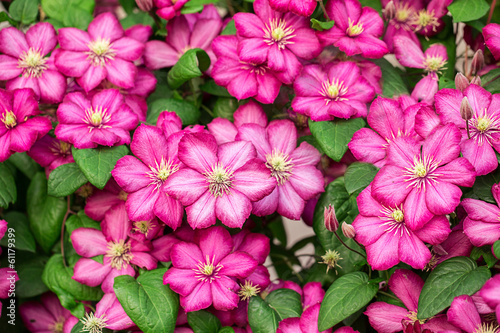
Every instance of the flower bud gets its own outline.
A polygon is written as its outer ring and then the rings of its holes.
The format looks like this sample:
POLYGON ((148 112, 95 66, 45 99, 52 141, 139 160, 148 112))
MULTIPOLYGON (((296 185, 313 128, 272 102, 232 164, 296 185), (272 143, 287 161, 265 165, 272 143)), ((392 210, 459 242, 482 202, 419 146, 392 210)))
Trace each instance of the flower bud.
POLYGON ((339 225, 339 223, 336 216, 334 207, 332 205, 328 205, 330 206, 324 208, 324 221, 326 229, 330 231, 330 232, 334 232, 338 229, 339 225))
POLYGON ((147 12, 151 10, 153 6, 153 0, 136 0, 136 3, 140 10, 147 12))
POLYGON ((482 85, 481 80, 479 76, 476 76, 471 80, 471 84, 474 84, 480 86, 482 85))
POLYGON ((342 231, 345 237, 351 239, 355 238, 356 232, 353 226, 344 222, 342 224, 342 231))
POLYGON ((476 74, 484 67, 485 63, 484 55, 482 50, 480 49, 476 51, 473 57, 471 65, 471 70, 472 74, 476 74))
POLYGON ((388 20, 393 19, 396 13, 396 8, 393 1, 391 0, 385 7, 383 10, 383 14, 385 19, 388 20))
POLYGON ((456 76, 455 79, 455 88, 463 92, 469 85, 469 80, 463 74, 459 72, 456 76))
POLYGON ((462 100, 460 108, 460 112, 461 116, 464 120, 470 120, 472 117, 473 111, 472 107, 469 102, 466 96, 462 100))

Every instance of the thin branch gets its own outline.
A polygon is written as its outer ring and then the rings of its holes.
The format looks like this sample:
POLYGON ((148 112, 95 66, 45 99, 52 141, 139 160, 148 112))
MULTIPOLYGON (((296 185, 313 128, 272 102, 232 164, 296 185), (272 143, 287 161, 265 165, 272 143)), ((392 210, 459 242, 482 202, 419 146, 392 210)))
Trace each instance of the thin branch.
POLYGON ((487 21, 487 23, 488 25, 491 21, 492 17, 496 4, 496 0, 493 0, 491 5, 487 21))

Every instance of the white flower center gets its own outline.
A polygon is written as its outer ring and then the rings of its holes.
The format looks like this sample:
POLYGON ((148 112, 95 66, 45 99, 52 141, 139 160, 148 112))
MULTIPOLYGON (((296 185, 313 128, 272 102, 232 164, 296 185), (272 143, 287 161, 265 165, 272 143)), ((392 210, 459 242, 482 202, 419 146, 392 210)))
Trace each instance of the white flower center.
POLYGON ((290 40, 297 36, 293 34, 295 30, 291 26, 287 26, 286 20, 280 19, 275 19, 270 20, 266 25, 264 29, 264 38, 265 42, 269 45, 277 44, 279 49, 281 50, 285 49, 286 45, 295 43, 290 40))
POLYGON ((99 317, 95 317, 93 313, 89 313, 91 314, 86 313, 84 318, 80 319, 80 320, 83 324, 83 332, 96 333, 101 333, 103 328, 107 326, 106 322, 107 320, 104 314, 103 315, 99 317))
POLYGON ((266 155, 266 162, 265 164, 267 168, 271 170, 271 176, 277 179, 278 186, 283 185, 289 178, 292 174, 293 165, 292 160, 288 155, 286 155, 279 151, 273 149, 272 153, 266 155))
POLYGON ((98 38, 88 44, 89 49, 86 53, 88 56, 88 58, 93 66, 105 66, 107 61, 113 60, 116 55, 116 51, 112 47, 113 44, 107 39, 98 38))
POLYGON ((39 50, 35 50, 34 48, 30 48, 27 52, 23 51, 18 60, 18 67, 23 69, 23 75, 30 77, 34 77, 37 78, 41 76, 44 70, 45 70, 49 67, 46 65, 47 59, 42 56, 39 50))
POLYGON ((349 18, 348 19, 349 26, 346 31, 346 32, 348 36, 353 37, 360 35, 364 30, 363 26, 364 25, 360 23, 356 24, 349 18))

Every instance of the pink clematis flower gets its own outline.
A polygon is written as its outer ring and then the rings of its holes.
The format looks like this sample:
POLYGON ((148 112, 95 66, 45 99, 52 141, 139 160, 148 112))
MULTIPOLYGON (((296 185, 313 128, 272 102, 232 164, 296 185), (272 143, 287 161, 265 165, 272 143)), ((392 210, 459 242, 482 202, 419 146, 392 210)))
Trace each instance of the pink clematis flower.
POLYGON ((450 258, 460 256, 470 256, 473 246, 466 234, 464 233, 462 224, 460 224, 453 228, 451 233, 448 235, 447 239, 438 245, 434 246, 431 251, 432 257, 426 268, 433 269, 442 262, 450 258))
POLYGON ((110 292, 105 294, 102 298, 96 305, 96 309, 95 313, 86 314, 85 317, 80 320, 83 324, 83 331, 92 332, 100 332, 104 328, 111 330, 121 331, 135 326, 134 322, 128 317, 119 301, 114 293, 110 292))
POLYGON ((53 128, 50 120, 44 117, 37 116, 40 112, 38 108, 38 104, 35 99, 35 95, 32 89, 19 89, 11 92, 0 89, 0 162, 7 160, 14 152, 25 152, 31 149, 35 142, 49 132, 53 128))
POLYGON ((435 72, 430 72, 420 80, 415 86, 412 92, 411 97, 416 101, 425 103, 431 105, 434 103, 434 97, 437 92, 439 87, 438 84, 439 78, 435 72))
POLYGON ((309 116, 312 120, 317 121, 333 120, 335 118, 366 117, 367 113, 367 108, 366 103, 370 102, 375 96, 374 89, 365 78, 360 75, 360 70, 357 65, 353 62, 346 61, 328 66, 324 69, 318 65, 309 65, 304 68, 301 74, 294 82, 294 88, 296 95, 292 102, 292 107, 295 112, 309 116))
POLYGON ((59 41, 61 48, 55 58, 55 63, 58 69, 67 76, 76 78, 77 82, 87 93, 98 86, 103 80, 107 79, 116 86, 128 89, 133 87, 135 78, 138 70, 132 62, 141 58, 144 48, 144 44, 132 38, 124 36, 124 31, 116 17, 110 13, 104 13, 99 15, 89 24, 88 33, 75 28, 59 28, 59 41))
MULTIPOLYGON (((389 280, 389 288, 402 302, 406 308, 383 302, 376 302, 369 305, 364 313, 368 318, 370 324, 378 333, 393 333, 403 331, 406 326, 414 324, 418 322, 417 317, 418 300, 424 283, 423 279, 413 272, 405 269, 398 269, 392 275, 389 280)), ((433 332, 449 331, 452 332, 460 332, 460 330, 448 322, 445 315, 438 315, 430 319, 425 321, 421 327, 423 330, 427 329, 433 332)))
POLYGON ((32 159, 46 169, 47 178, 52 170, 63 164, 74 163, 71 151, 71 144, 54 138, 49 135, 45 135, 44 137, 37 141, 27 153, 32 159))
POLYGON ((383 41, 378 38, 382 36, 384 27, 383 20, 375 9, 368 7, 362 8, 361 3, 357 0, 329 0, 326 5, 326 11, 331 19, 335 21, 335 26, 331 29, 319 32, 317 34, 320 41, 323 46, 334 45, 349 56, 360 54, 366 58, 380 58, 388 52, 387 45, 383 41))
POLYGON ((411 228, 408 224, 407 212, 401 207, 383 205, 372 197, 372 186, 369 186, 361 192, 357 199, 360 212, 352 224, 356 231, 356 240, 366 247, 368 262, 373 269, 384 270, 391 268, 401 261, 408 264, 416 269, 423 269, 429 262, 432 256, 430 251, 424 243, 425 242, 435 245, 439 244, 445 240, 451 232, 447 218, 443 216, 436 216, 419 228, 411 228))
POLYGON ((0 80, 7 80, 6 86, 7 90, 12 90, 22 88, 32 88, 36 96, 46 103, 56 103, 62 101, 66 88, 66 80, 64 76, 58 72, 53 63, 53 58, 46 57, 57 46, 57 40, 56 33, 51 23, 41 22, 29 28, 25 35, 14 27, 5 28, 0 31, 0 53, 4 53, 0 57, 0 80))
POLYGON ((367 118, 367 121, 371 128, 363 128, 357 131, 348 145, 355 158, 362 162, 371 163, 378 167, 385 165, 386 151, 389 142, 399 136, 406 136, 415 137, 416 133, 414 129, 415 115, 412 108, 408 108, 404 109, 398 101, 386 98, 378 97, 373 102, 370 107, 370 111, 367 118))
POLYGON ((426 8, 420 10, 413 16, 412 21, 416 32, 426 37, 435 35, 444 29, 444 22, 441 17, 445 16, 448 12, 447 7, 451 4, 453 0, 430 0, 428 3, 426 8))
POLYGON ((121 275, 129 275, 134 277, 136 273, 132 265, 136 265, 149 270, 155 269, 157 265, 157 261, 149 254, 149 248, 139 243, 130 241, 128 236, 132 228, 132 224, 129 221, 124 205, 116 205, 107 212, 101 226, 103 231, 90 228, 79 228, 73 231, 71 235, 71 240, 76 252, 82 257, 75 265, 73 279, 83 284, 94 287, 101 285, 102 290, 106 293, 113 292, 114 277, 121 275), (100 255, 104 255, 102 264, 90 258, 100 255))
MULTIPOLYGON (((500 296, 499 298, 500 290, 500 275, 495 275, 486 282, 479 292, 479 295, 489 308, 495 311, 497 318, 500 318, 500 296)), ((478 310, 482 310, 479 307, 478 310)))
POLYGON ((396 36, 394 39, 394 48, 396 57, 401 64, 406 67, 423 69, 427 72, 438 72, 443 69, 448 59, 446 47, 440 43, 432 44, 425 52, 422 52, 420 44, 405 36, 396 36))
POLYGON ((234 17, 237 34, 239 40, 238 53, 241 60, 254 64, 267 64, 271 70, 278 72, 285 72, 288 78, 285 83, 290 84, 299 73, 302 66, 299 59, 311 60, 320 54, 322 49, 308 19, 291 13, 282 14, 271 9, 268 0, 255 0, 254 5, 255 14, 247 13, 237 13, 234 17))
POLYGON ((415 28, 413 18, 415 17, 418 10, 423 9, 423 5, 422 0, 382 0, 384 7, 384 18, 389 22, 385 33, 383 39, 391 53, 394 51, 393 41, 395 36, 405 36, 411 39, 416 43, 418 43, 418 38, 414 31, 415 28))
POLYGON ((171 139, 167 139, 161 129, 143 123, 135 132, 131 147, 132 152, 137 157, 127 156, 119 159, 112 173, 113 177, 128 195, 126 206, 130 218, 135 221, 150 220, 157 216, 174 230, 180 226, 182 222, 183 211, 181 203, 165 193, 168 181, 180 169, 180 162, 177 157, 177 145, 173 143, 171 139))
POLYGON ((58 139, 71 143, 78 149, 96 148, 98 145, 109 146, 121 145, 130 143, 130 131, 136 127, 138 122, 138 118, 127 105, 123 103, 123 98, 117 89, 108 89, 94 95, 91 101, 86 98, 82 93, 71 93, 67 95, 59 106, 57 112, 57 116, 59 123, 55 130, 55 134, 58 139))
POLYGON ((57 296, 51 293, 46 293, 41 296, 41 303, 33 301, 22 303, 19 309, 21 317, 26 327, 30 332, 37 333, 53 332, 70 333, 74 325, 78 322, 78 318, 71 315, 70 311, 62 307, 57 296))
POLYGON ((454 89, 443 89, 436 94, 436 109, 443 123, 446 124, 451 123, 456 125, 461 131, 461 138, 460 147, 463 155, 474 167, 478 175, 484 175, 489 173, 497 168, 498 162, 496 158, 495 151, 500 152, 500 94, 493 95, 478 85, 472 84, 462 92, 454 89), (473 109, 472 117, 469 121, 469 126, 470 140, 467 133, 465 120, 461 118, 460 109, 462 101, 465 96, 473 109))
POLYGON ((312 15, 317 5, 317 0, 269 0, 269 3, 272 9, 277 11, 284 12, 291 12, 297 15, 308 17, 312 15))
POLYGON ((498 326, 496 323, 482 322, 480 315, 472 297, 467 295, 460 295, 462 296, 455 297, 447 313, 447 317, 449 322, 467 333, 479 333, 498 332, 498 326))
POLYGON ((170 20, 176 16, 180 16, 182 7, 190 0, 154 0, 154 4, 158 9, 156 12, 157 15, 166 20, 170 20))
POLYGON ((120 204, 124 204, 127 198, 127 194, 116 182, 112 176, 110 179, 102 190, 96 188, 92 193, 87 199, 86 204, 84 208, 85 214, 92 219, 96 221, 102 221, 107 211, 114 206, 120 204))
POLYGON ((495 59, 496 60, 500 60, 500 24, 492 23, 490 23, 484 27, 482 32, 483 34, 485 43, 492 53, 495 59))
POLYGON ((179 158, 186 167, 171 175, 166 189, 167 193, 177 198, 186 207, 187 221, 193 229, 208 227, 216 223, 216 217, 225 225, 232 228, 241 228, 245 221, 249 217, 252 210, 252 202, 260 200, 271 193, 275 187, 277 181, 269 175, 269 170, 262 161, 256 158, 256 150, 250 142, 232 142, 217 146, 214 136, 204 133, 185 134, 179 144, 179 158))
POLYGON ((235 308, 238 304, 239 298, 237 293, 240 288, 233 278, 246 279, 255 269, 258 263, 252 256, 244 252, 237 251, 233 252, 233 242, 228 231, 222 227, 217 226, 210 228, 199 234, 199 240, 197 244, 193 243, 180 242, 173 247, 171 252, 172 266, 164 275, 164 284, 169 284, 171 289, 180 295, 180 303, 186 312, 196 311, 213 305, 215 309, 227 311, 235 308))
POLYGON ((267 128, 254 124, 244 124, 238 130, 237 140, 249 141, 254 145, 259 159, 264 162, 268 170, 268 175, 276 179, 276 185, 272 193, 258 201, 253 203, 253 213, 259 216, 269 215, 276 211, 281 215, 291 219, 298 220, 303 212, 306 201, 324 191, 324 182, 323 175, 316 167, 322 155, 312 146, 304 141, 297 149, 297 129, 291 120, 275 120, 270 123, 267 128))
POLYGON ((496 205, 485 202, 481 200, 470 199, 468 198, 463 200, 462 204, 468 215, 464 221, 463 229, 465 233, 469 238, 471 242, 474 246, 481 246, 491 244, 500 239, 500 207, 500 184, 493 184, 491 191, 496 202, 496 205))
POLYGON ((219 34, 223 25, 222 20, 216 9, 212 4, 204 7, 203 12, 199 14, 193 14, 177 17, 170 21, 167 26, 168 34, 165 42, 155 40, 147 42, 144 53, 144 58, 146 66, 150 69, 155 70, 175 65, 182 55, 187 51, 194 48, 199 48, 205 50, 211 59, 212 67, 217 58, 212 50, 212 42, 219 34), (190 25, 188 20, 193 20, 194 24, 190 25))
POLYGON ((465 158, 459 157, 460 132, 453 123, 439 128, 422 143, 408 137, 399 137, 392 141, 388 148, 387 160, 386 164, 377 174, 372 184, 372 196, 384 206, 395 207, 402 205, 405 216, 405 222, 413 231, 421 228, 435 215, 444 215, 453 212, 460 202, 462 192, 458 186, 464 186, 471 187, 475 180, 475 172, 473 167, 465 158))

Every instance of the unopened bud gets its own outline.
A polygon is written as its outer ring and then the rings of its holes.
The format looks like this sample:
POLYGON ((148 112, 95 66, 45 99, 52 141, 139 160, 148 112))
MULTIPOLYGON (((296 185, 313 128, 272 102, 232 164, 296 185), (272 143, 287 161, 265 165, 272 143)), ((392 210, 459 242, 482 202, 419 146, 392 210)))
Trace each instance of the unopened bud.
POLYGON ((480 86, 482 85, 481 80, 482 79, 478 76, 476 76, 471 80, 471 84, 477 85, 480 86))
POLYGON ((466 120, 466 121, 471 119, 472 117, 473 111, 472 107, 467 98, 468 97, 464 97, 462 100, 460 108, 460 114, 463 119, 466 120))
POLYGON ((326 229, 330 231, 330 232, 334 232, 338 229, 339 225, 339 223, 336 216, 334 207, 332 205, 328 205, 330 206, 324 208, 324 221, 326 229))
POLYGON ((391 0, 385 7, 383 10, 384 19, 389 20, 395 17, 396 12, 396 8, 393 1, 391 0))
POLYGON ((141 9, 142 11, 149 12, 153 7, 153 0, 136 0, 136 3, 140 10, 141 9))
POLYGON ((455 88, 463 92, 469 85, 469 81, 465 76, 465 75, 459 72, 455 77, 455 88))
POLYGON ((342 224, 342 231, 345 237, 351 239, 355 238, 356 232, 353 226, 344 222, 342 224))
POLYGON ((472 74, 476 74, 484 67, 485 63, 483 51, 480 49, 476 51, 473 57, 471 65, 471 70, 472 74))

